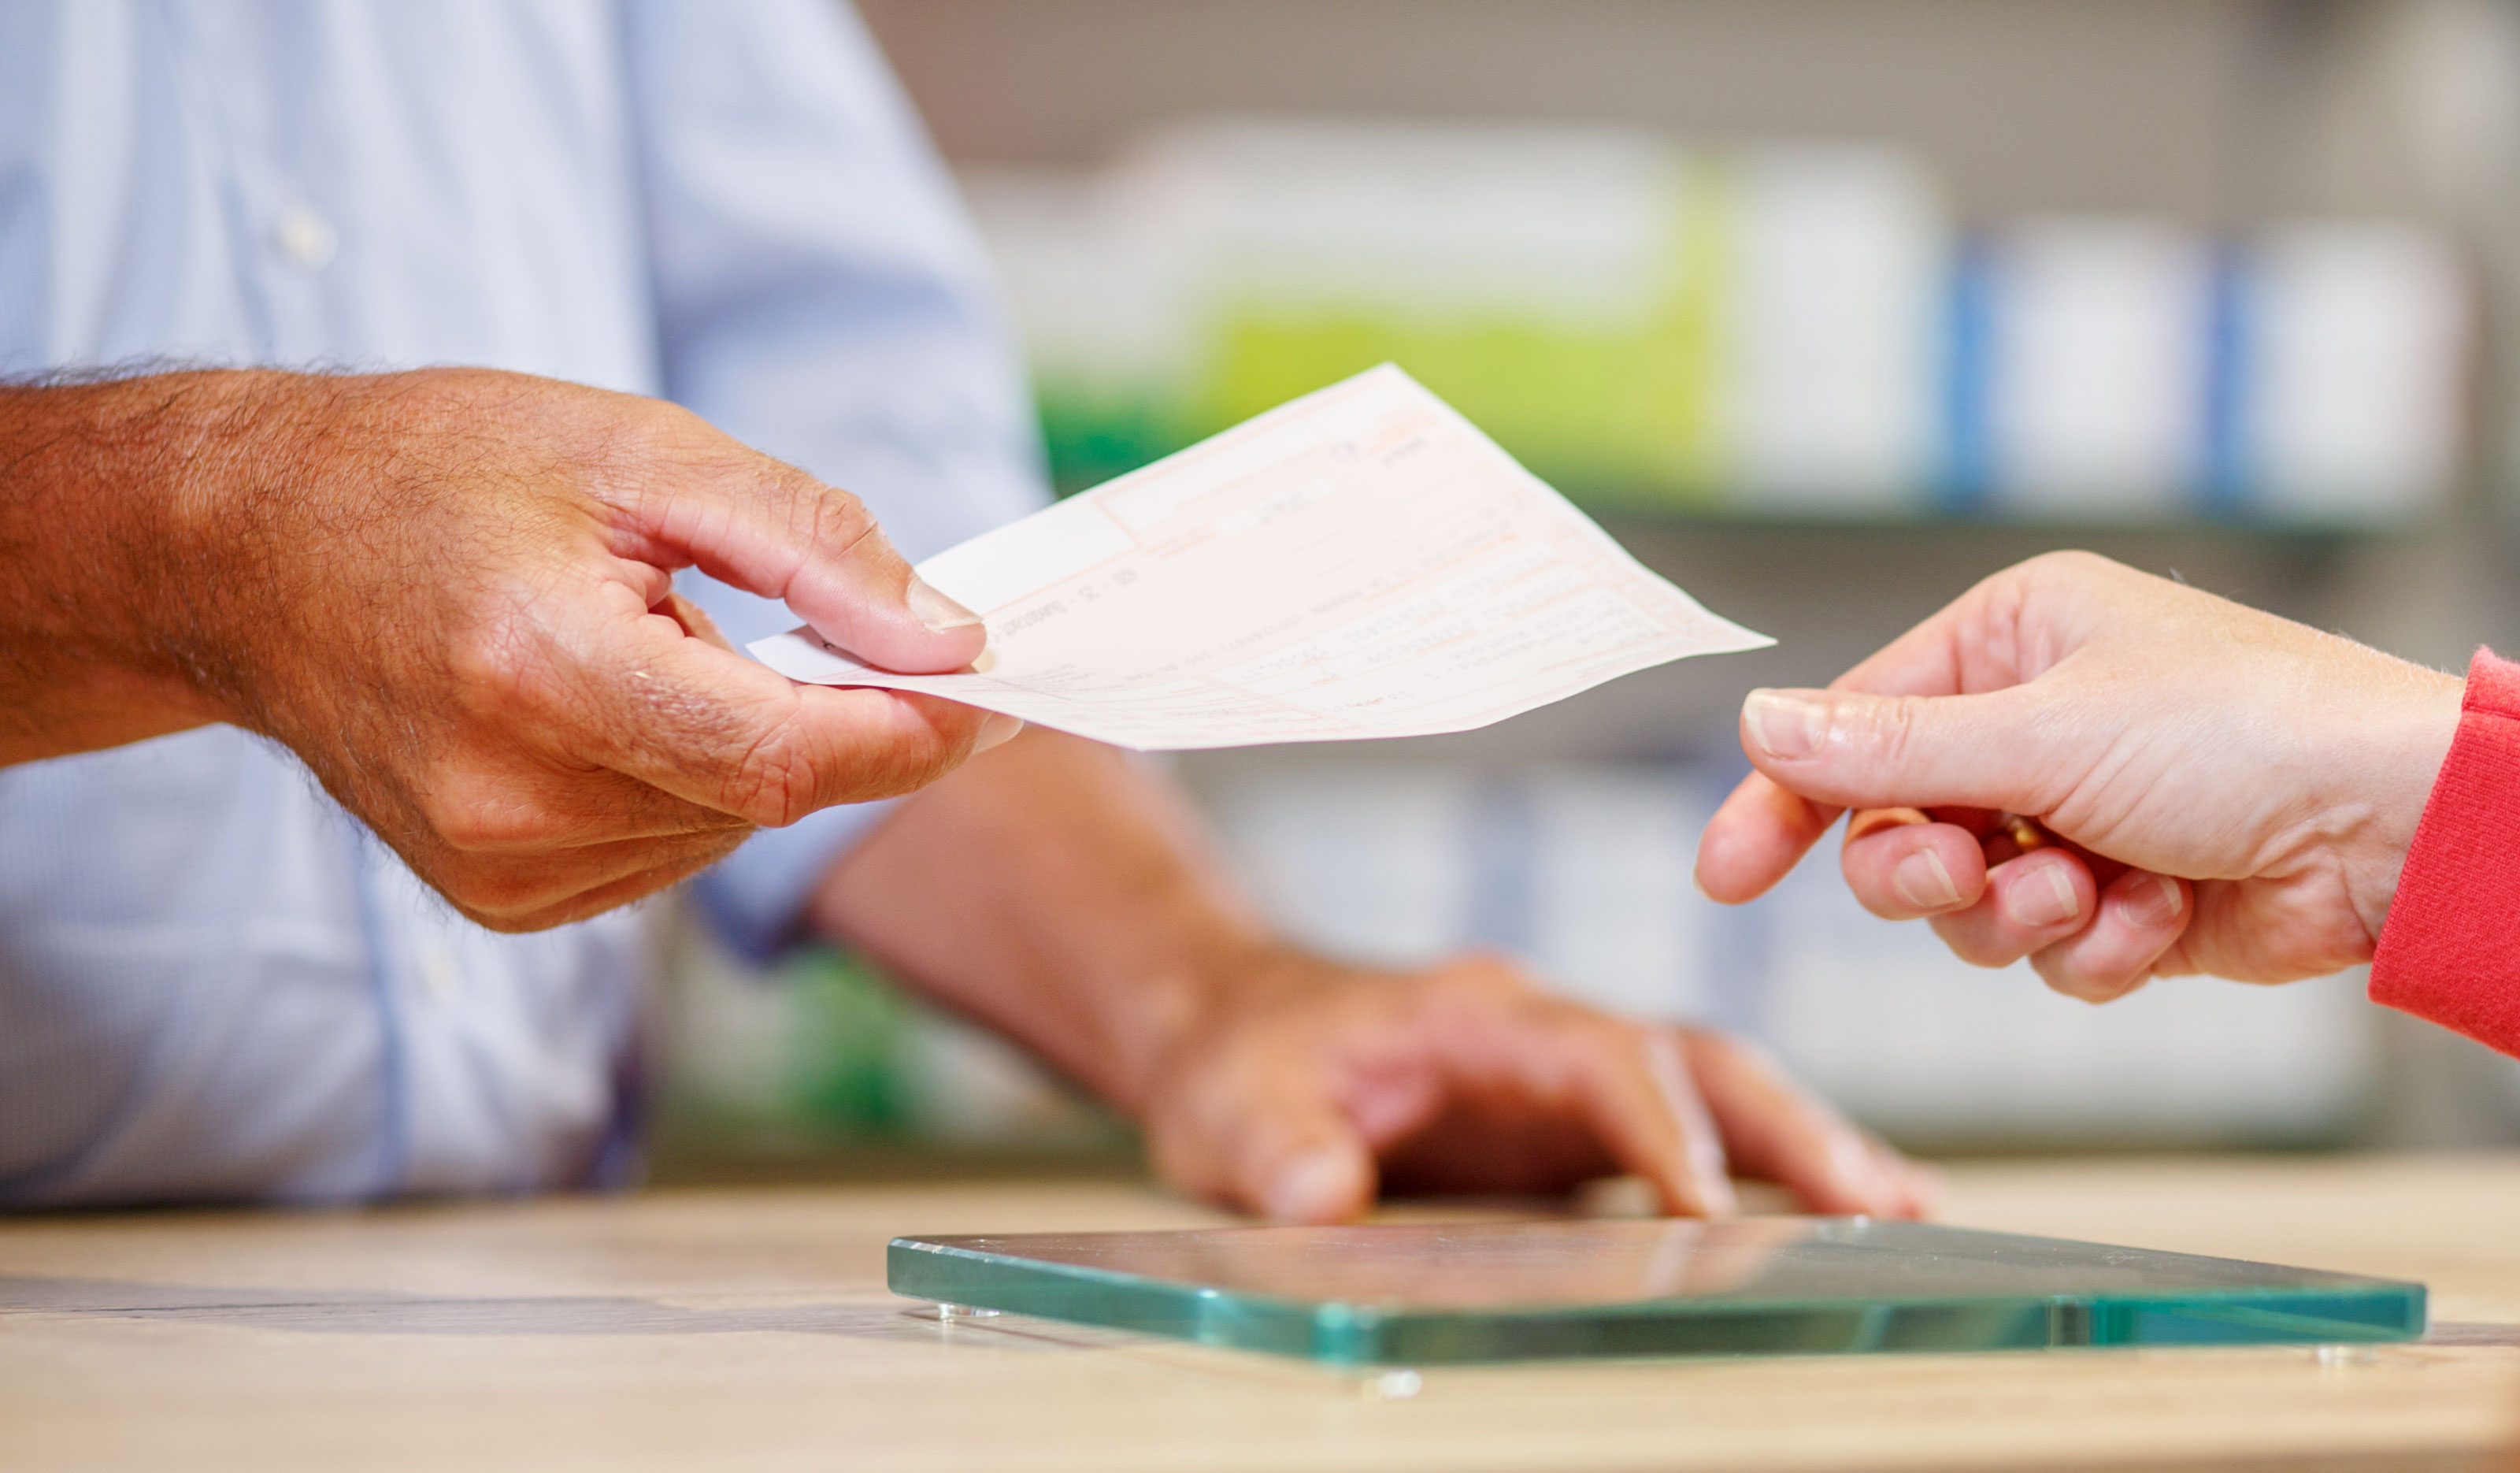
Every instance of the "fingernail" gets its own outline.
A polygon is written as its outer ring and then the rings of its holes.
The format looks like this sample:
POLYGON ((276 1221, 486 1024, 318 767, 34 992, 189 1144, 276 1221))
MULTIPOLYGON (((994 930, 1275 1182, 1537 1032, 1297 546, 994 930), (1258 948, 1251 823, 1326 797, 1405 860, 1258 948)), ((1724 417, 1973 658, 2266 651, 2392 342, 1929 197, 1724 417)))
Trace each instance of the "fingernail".
POLYGON ((1684 1143, 1689 1174, 1697 1187, 1705 1215, 1711 1218, 1733 1216, 1739 1207, 1730 1174, 1728 1158, 1721 1141, 1710 1128, 1690 1134, 1684 1143))
POLYGON ((1938 1170, 1916 1163, 1907 1163, 1904 1175, 1908 1214, 1918 1219, 1930 1219, 1937 1212, 1944 1193, 1944 1176, 1938 1170))
POLYGON ((1309 1223, 1334 1220, 1347 1215, 1353 1204, 1354 1171, 1352 1162, 1338 1152, 1319 1151, 1297 1159, 1280 1171, 1267 1192, 1264 1206, 1269 1219, 1279 1223, 1309 1223))
POLYGON ((1745 700, 1743 711, 1745 726, 1754 745, 1767 757, 1784 760, 1802 759, 1813 754, 1825 738, 1830 717, 1829 710, 1825 705, 1767 689, 1754 690, 1745 700))
POLYGON ((1004 744, 1022 732, 1026 722, 1010 714, 991 712, 985 716, 971 750, 971 755, 976 756, 1004 744))
POLYGON ((2053 926, 2075 918, 2079 913, 2081 905, 2062 862, 2040 865, 2038 874, 2026 877, 2011 886, 2005 901, 2005 909, 2012 920, 2021 927, 2037 929, 2053 926))
POLYGON ((1680 1039, 1668 1032, 1656 1031, 1644 1040, 1648 1073, 1678 1131, 1684 1180, 1698 1197, 1698 1210, 1710 1218, 1730 1217, 1737 1212, 1737 1198, 1732 1186, 1727 1156, 1721 1137, 1708 1116, 1681 1051, 1680 1039))
POLYGON ((1858 1136, 1846 1133, 1831 1140, 1827 1152, 1832 1174, 1843 1188, 1862 1203, 1861 1211, 1884 1216, 1891 1211, 1897 1196, 1894 1186, 1868 1142, 1858 1136))
POLYGON ((1894 889, 1907 904, 1919 911, 1938 911, 1958 905, 1961 898, 1953 878, 1935 851, 1926 848, 1899 862, 1893 873, 1894 889))
POLYGON ((1719 1152, 1709 1158, 1693 1150, 1691 1165, 1698 1183, 1706 1216, 1713 1218, 1731 1217, 1738 1212, 1738 1200, 1727 1170, 1727 1164, 1719 1152))
POLYGON ((2153 876, 2150 884, 2137 887, 2128 906, 2130 918, 2140 925, 2151 928, 2164 928, 2177 920, 2183 908, 2183 900, 2177 882, 2168 876, 2153 876))
POLYGON ((982 617, 947 596, 914 574, 910 579, 905 592, 905 602, 916 619, 930 631, 942 633, 968 628, 982 623, 982 617))

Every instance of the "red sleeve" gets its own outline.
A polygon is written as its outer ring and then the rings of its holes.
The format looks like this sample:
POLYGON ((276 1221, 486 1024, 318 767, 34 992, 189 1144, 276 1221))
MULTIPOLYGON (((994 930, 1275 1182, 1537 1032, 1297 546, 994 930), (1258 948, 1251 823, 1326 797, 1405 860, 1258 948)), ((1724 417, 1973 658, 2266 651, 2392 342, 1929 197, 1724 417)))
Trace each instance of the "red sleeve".
POLYGON ((2370 999, 2438 1023, 2509 1055, 2520 1056, 2520 667, 2481 649, 2470 666, 2459 728, 2421 816, 2370 973, 2370 999))

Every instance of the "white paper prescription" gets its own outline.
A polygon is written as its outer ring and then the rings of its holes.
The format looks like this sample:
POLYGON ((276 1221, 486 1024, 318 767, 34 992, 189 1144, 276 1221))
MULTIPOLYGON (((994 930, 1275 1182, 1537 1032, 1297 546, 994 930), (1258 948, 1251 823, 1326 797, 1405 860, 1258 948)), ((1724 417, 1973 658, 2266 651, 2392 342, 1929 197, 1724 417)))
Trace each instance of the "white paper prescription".
POLYGON ((920 575, 987 620, 989 648, 973 670, 933 676, 872 670, 802 628, 749 646, 761 661, 797 681, 922 692, 1108 743, 1148 751, 1435 734, 1476 728, 1565 698, 1621 675, 1685 657, 1763 648, 1774 641, 1717 617, 1634 560, 1606 533, 1403 371, 1388 364, 1283 405, 1162 460, 926 560, 920 575))

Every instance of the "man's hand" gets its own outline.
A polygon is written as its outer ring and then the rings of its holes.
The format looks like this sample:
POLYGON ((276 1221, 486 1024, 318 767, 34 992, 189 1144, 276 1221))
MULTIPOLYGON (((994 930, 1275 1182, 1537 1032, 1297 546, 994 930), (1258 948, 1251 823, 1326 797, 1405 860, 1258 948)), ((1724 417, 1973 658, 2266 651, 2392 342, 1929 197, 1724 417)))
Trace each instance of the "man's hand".
POLYGON ((986 636, 976 618, 917 580, 854 498, 733 442, 679 408, 505 372, 448 370, 354 378, 246 372, 176 374, 91 386, 0 391, 0 760, 22 760, 228 720, 294 750, 329 790, 470 917, 499 930, 535 930, 620 904, 708 864, 758 824, 786 824, 822 806, 908 792, 939 776, 1006 724, 964 707, 880 691, 799 687, 733 652, 670 584, 686 565, 788 604, 827 637, 873 664, 909 672, 956 669, 978 656, 986 636))
POLYGON ((997 1027, 1142 1123, 1159 1170, 1183 1189, 1289 1221, 1332 1221, 1369 1208, 1379 1186, 1500 1191, 1551 1190, 1622 1170, 1647 1177, 1670 1212, 1729 1212, 1726 1162, 1785 1183, 1817 1210, 1914 1215, 1928 1194, 1920 1174, 1792 1086, 1750 1048, 1715 1035, 1625 1022, 1540 992, 1505 962, 1471 958, 1416 974, 1340 967, 1274 942, 1216 868, 1179 794, 1125 754, 1055 732, 1030 732, 918 796, 832 868, 814 904, 822 929, 867 950, 939 1000, 997 1027))
POLYGON ((1220 990, 1216 1010, 1190 1029, 1140 1109, 1156 1168, 1177 1188, 1285 1222, 1337 1222, 1368 1210, 1381 1187, 1410 1192, 1556 1193, 1618 1172, 1644 1177, 1669 1213, 1725 1216, 1735 1207, 1730 1172, 1781 1182, 1811 1211, 1915 1218, 1931 1206, 1927 1175, 1798 1088, 1752 1047, 1719 1034, 1624 1021, 1541 992, 1506 961, 1471 956, 1418 974, 1364 973, 1293 953, 1256 960, 1220 990))
POLYGON ((1747 901, 1779 880, 1848 806, 1861 809, 1841 856, 1847 883, 1869 909, 1888 918, 1925 917, 1962 959, 1997 967, 2026 956, 2053 989, 2094 1002, 2121 996, 2155 976, 2200 973, 2269 983, 2324 975, 2370 959, 2430 788, 2457 727, 2461 681, 2086 553, 2047 555, 1995 575, 1822 691, 1754 691, 1742 711, 1741 739, 1756 768, 1710 822, 1698 858, 1699 885, 1720 901, 1747 901), (2061 846, 2004 816, 2035 818, 2061 846))

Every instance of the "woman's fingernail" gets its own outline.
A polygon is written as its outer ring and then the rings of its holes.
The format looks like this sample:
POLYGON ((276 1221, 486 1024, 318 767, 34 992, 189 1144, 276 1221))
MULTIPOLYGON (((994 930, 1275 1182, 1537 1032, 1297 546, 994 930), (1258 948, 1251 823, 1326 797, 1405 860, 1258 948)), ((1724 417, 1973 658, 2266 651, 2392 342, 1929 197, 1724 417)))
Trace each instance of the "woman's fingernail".
POLYGON ((905 602, 916 619, 930 631, 941 633, 968 628, 982 623, 982 617, 946 595, 914 574, 910 579, 905 592, 905 602))
POLYGON ((1899 896, 1911 908, 1927 912, 1943 910, 1959 904, 1961 898, 1949 871, 1935 851, 1926 848, 1903 859, 1894 869, 1893 884, 1899 896))
POLYGON ((1766 688, 1750 692, 1743 707, 1744 724, 1752 743, 1765 755, 1775 759, 1790 760, 1805 758, 1816 752, 1826 736, 1830 715, 1827 706, 1766 688))
POLYGON ((975 756, 1002 745, 1020 734, 1026 725, 1020 718, 1002 713, 988 713, 982 723, 971 750, 971 755, 975 756))
POLYGON ((2131 920, 2149 928, 2164 928, 2176 921, 2185 906, 2177 880, 2167 876, 2153 876, 2150 884, 2136 887, 2128 907, 2131 920))
POLYGON ((2062 861, 2040 865, 2036 874, 2023 877, 2010 887, 2005 903, 2006 912, 2015 923, 2028 929, 2044 929, 2076 918, 2080 912, 2080 902, 2062 861))

